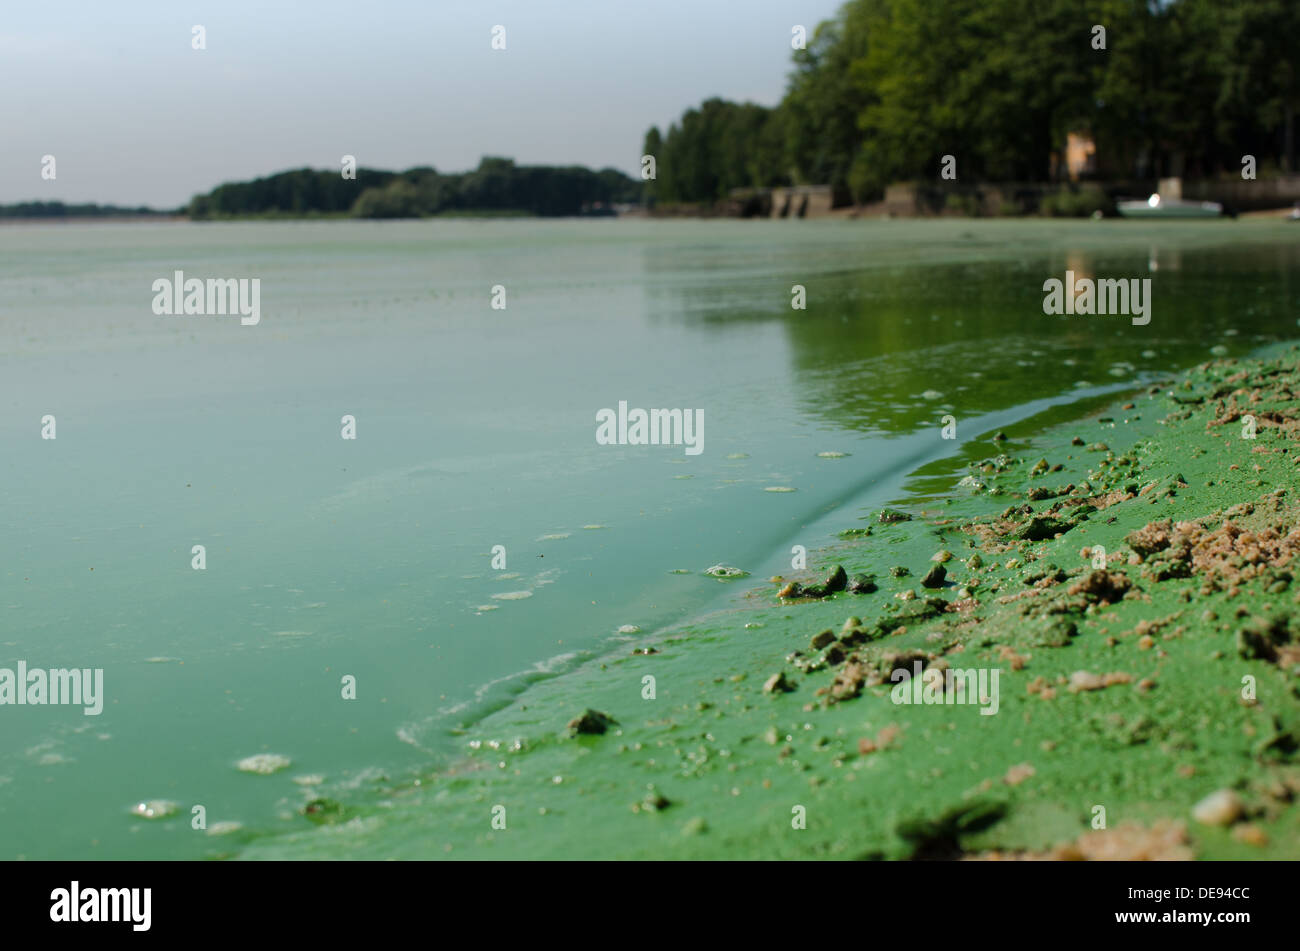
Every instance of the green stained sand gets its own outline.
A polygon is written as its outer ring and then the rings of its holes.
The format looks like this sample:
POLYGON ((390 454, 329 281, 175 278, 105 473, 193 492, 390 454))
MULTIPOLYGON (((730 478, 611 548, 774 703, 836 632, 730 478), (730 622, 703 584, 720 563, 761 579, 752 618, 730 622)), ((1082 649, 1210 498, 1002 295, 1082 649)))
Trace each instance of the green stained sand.
MULTIPOLYGON (((1300 544, 1300 506, 1293 489, 1300 452, 1300 355, 1293 349, 1257 361, 1216 361, 1084 420, 1043 431, 1043 419, 1026 421, 968 465, 987 489, 909 506, 910 520, 889 518, 812 559, 804 581, 821 580, 836 565, 880 578, 879 592, 777 602, 774 588, 756 588, 742 609, 716 614, 649 640, 542 684, 472 729, 461 761, 412 785, 386 789, 383 807, 358 801, 354 820, 325 845, 309 831, 256 842, 248 857, 318 855, 342 848, 357 857, 905 858, 974 856, 1280 858, 1300 855, 1299 737, 1300 597, 1292 575, 1292 553, 1300 544), (918 663, 928 668, 999 670, 997 704, 895 703, 887 674, 918 663), (566 723, 593 710, 614 720, 603 734, 568 735, 566 723), (942 587, 920 587, 937 549, 952 553, 942 587), (912 566, 901 578, 886 569, 912 566)), ((949 463, 944 476, 954 487, 963 473, 949 463)))

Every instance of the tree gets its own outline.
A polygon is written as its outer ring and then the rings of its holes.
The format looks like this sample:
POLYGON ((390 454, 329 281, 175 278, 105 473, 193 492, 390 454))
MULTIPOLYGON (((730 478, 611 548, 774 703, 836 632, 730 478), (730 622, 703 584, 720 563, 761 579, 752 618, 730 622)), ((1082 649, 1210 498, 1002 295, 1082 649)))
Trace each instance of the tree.
POLYGON ((835 18, 817 26, 806 49, 794 51, 785 97, 776 109, 712 99, 686 111, 662 138, 657 196, 660 201, 714 202, 732 187, 794 181, 832 185, 839 196, 868 201, 892 181, 935 179, 944 155, 955 157, 960 180, 1049 181, 1070 132, 1091 133, 1103 171, 1110 176, 1208 175, 1239 167, 1242 154, 1270 157, 1286 168, 1296 168, 1296 114, 1300 109, 1300 4, 1292 0, 1011 0, 849 0, 835 18))

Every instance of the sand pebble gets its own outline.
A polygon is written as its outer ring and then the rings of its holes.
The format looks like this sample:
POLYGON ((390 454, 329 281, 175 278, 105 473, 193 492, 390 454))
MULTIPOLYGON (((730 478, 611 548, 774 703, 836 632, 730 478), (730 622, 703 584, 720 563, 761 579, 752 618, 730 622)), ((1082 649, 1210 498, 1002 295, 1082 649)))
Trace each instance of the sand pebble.
POLYGON ((1089 691, 1103 689, 1105 685, 1105 679, 1098 675, 1082 669, 1071 674, 1069 681, 1069 688, 1071 692, 1089 691))
POLYGON ((533 592, 525 590, 523 591, 516 591, 493 594, 489 597, 496 600, 522 600, 533 596, 533 592))
POLYGON ((1009 768, 1002 781, 1007 785, 1013 786, 1018 785, 1034 775, 1036 771, 1032 765, 1028 763, 1022 763, 1009 768))
POLYGON ((1241 823, 1233 827, 1232 836, 1239 841, 1258 847, 1266 846, 1269 840, 1266 832, 1260 826, 1250 823, 1241 823))
POLYGON ((1192 814, 1197 821, 1204 824, 1226 826, 1236 821, 1243 813, 1243 804, 1238 794, 1234 790, 1224 789, 1215 792, 1204 798, 1193 807, 1192 814))

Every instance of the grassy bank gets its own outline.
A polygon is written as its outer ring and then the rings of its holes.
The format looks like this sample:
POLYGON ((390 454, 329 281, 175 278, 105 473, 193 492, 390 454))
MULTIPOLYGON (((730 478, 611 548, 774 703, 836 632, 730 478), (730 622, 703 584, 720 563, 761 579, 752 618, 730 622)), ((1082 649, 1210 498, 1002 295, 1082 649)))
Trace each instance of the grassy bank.
POLYGON ((931 858, 1293 858, 1300 854, 1298 744, 1300 740, 1300 610, 1291 557, 1300 543, 1300 511, 1292 487, 1300 442, 1300 349, 1261 359, 1210 363, 1079 422, 1045 431, 1032 420, 1000 439, 985 433, 967 447, 968 470, 950 473, 951 494, 938 501, 881 512, 846 512, 842 545, 809 558, 809 568, 750 591, 743 606, 662 634, 531 690, 466 734, 463 760, 412 785, 388 789, 381 805, 320 800, 304 807, 304 832, 254 843, 249 857, 291 856, 328 847, 353 857, 931 858), (896 703, 891 673, 923 669, 999 671, 995 694, 964 703, 896 703))

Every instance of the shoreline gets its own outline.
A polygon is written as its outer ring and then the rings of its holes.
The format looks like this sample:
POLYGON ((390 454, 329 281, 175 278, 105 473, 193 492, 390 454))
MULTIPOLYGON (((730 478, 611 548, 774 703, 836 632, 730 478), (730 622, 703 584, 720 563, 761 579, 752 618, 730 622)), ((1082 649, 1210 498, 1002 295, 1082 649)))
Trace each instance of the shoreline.
MULTIPOLYGON (((875 206, 845 206, 825 212, 786 219, 770 217, 696 213, 657 213, 644 210, 612 215, 574 215, 556 216, 488 211, 449 212, 426 216, 385 218, 359 217, 344 213, 323 213, 308 215, 270 213, 251 215, 228 215, 196 217, 175 214, 7 217, 0 215, 0 225, 69 224, 111 223, 120 224, 151 223, 314 222, 354 221, 375 223, 447 220, 496 221, 599 221, 622 220, 649 221, 752 221, 783 222, 794 221, 867 222, 902 221, 966 221, 970 222, 1009 221, 1081 222, 1092 220, 1084 216, 1056 216, 1040 214, 1006 215, 963 215, 959 214, 905 215, 884 211, 875 206)), ((1260 221, 1292 221, 1293 205, 1241 212, 1237 219, 1260 221)), ((1205 219, 1220 222, 1231 220, 1225 217, 1205 219)), ((1110 216, 1106 220, 1117 221, 1126 219, 1110 216)), ((1185 225, 1188 219, 1180 219, 1177 223, 1185 225)))
MULTIPOLYGON (((1291 386, 1300 387, 1300 357, 1278 344, 1263 358, 1211 362, 1098 414, 1038 434, 1029 418, 1004 442, 972 441, 962 449, 990 457, 970 473, 985 489, 956 488, 944 502, 923 502, 846 526, 839 545, 809 554, 810 568, 748 591, 741 602, 544 682, 470 728, 465 759, 386 794, 392 808, 328 801, 315 807, 317 820, 349 829, 348 846, 357 857, 958 858, 1286 857, 1297 852, 1295 743, 1300 737, 1300 701, 1286 670, 1297 660, 1287 621, 1296 608, 1288 563, 1300 520, 1286 485, 1294 467, 1291 386), (890 694, 889 674, 919 664, 923 668, 1000 670, 999 705, 899 705, 890 694), (855 578, 862 593, 832 592, 829 598, 775 599, 779 587, 829 578, 836 588, 855 578), (1257 408, 1256 441, 1235 438, 1242 406, 1257 408), (599 818, 614 832, 593 843, 584 833, 599 818), (1242 698, 1242 677, 1253 677, 1254 700, 1242 698)), ((242 857, 300 857, 330 846, 308 831, 254 839, 242 857)))

